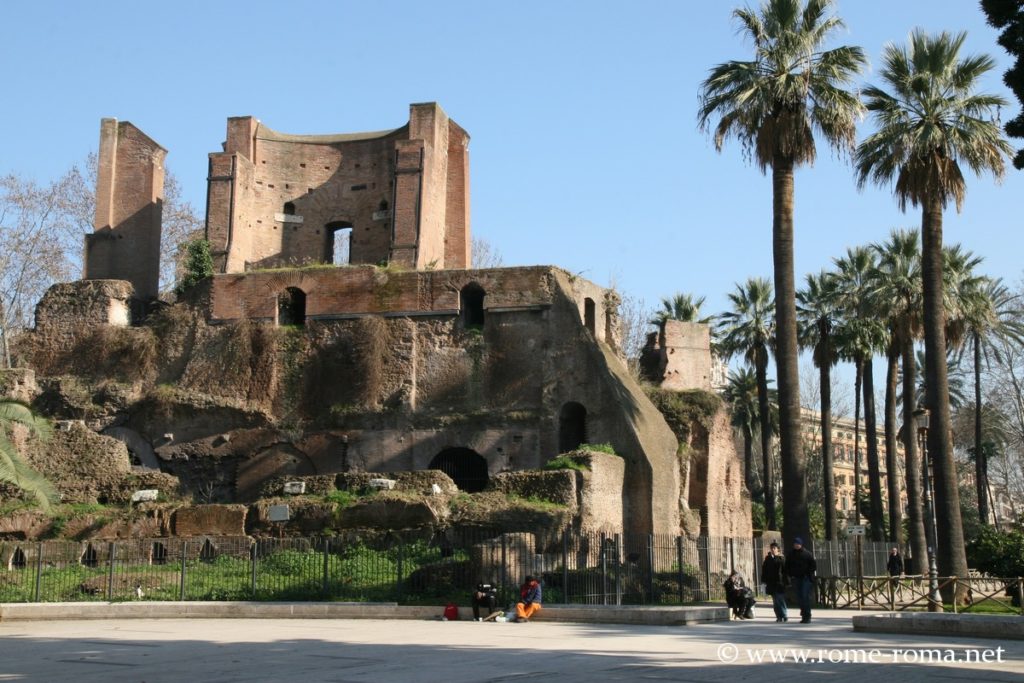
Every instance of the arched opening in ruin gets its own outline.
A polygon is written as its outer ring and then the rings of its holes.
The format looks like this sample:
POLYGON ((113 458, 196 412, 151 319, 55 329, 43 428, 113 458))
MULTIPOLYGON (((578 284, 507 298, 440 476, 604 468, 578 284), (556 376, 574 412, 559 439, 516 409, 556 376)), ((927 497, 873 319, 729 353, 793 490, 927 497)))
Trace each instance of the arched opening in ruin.
POLYGON ((289 287, 278 296, 278 325, 296 325, 300 326, 304 325, 306 317, 306 295, 302 290, 294 287, 289 287))
POLYGON ((486 460, 474 450, 462 447, 453 447, 442 450, 429 464, 428 469, 435 469, 440 470, 451 477, 460 490, 471 493, 483 491, 488 482, 488 470, 486 460))
POLYGON ((10 561, 10 569, 14 570, 19 569, 25 569, 27 566, 27 559, 25 554, 22 549, 19 547, 15 549, 10 561))
POLYGON ((283 206, 283 214, 290 216, 296 215, 296 208, 294 202, 285 202, 283 206))
POLYGON ((153 542, 151 549, 151 564, 156 565, 163 565, 167 563, 167 557, 168 555, 166 546, 162 543, 158 542, 153 542))
POLYGON ((559 453, 571 452, 587 441, 586 417, 587 413, 586 409, 582 404, 575 402, 568 402, 562 406, 559 416, 559 453))
POLYGON ((94 547, 90 542, 80 559, 80 564, 87 567, 97 567, 99 563, 98 558, 98 553, 94 547))
POLYGON ((338 266, 349 265, 352 261, 352 238, 354 229, 351 223, 344 221, 331 222, 325 226, 326 244, 324 261, 338 266))
POLYGON ((595 302, 589 297, 584 299, 584 324, 589 331, 596 336, 596 309, 595 302))
POLYGON ((460 309, 463 326, 467 328, 478 328, 484 325, 485 317, 484 308, 485 290, 478 284, 474 282, 468 284, 461 289, 460 294, 460 309))
POLYGON ((200 550, 199 557, 201 561, 209 563, 213 562, 217 554, 216 548, 209 539, 205 539, 203 545, 200 550))

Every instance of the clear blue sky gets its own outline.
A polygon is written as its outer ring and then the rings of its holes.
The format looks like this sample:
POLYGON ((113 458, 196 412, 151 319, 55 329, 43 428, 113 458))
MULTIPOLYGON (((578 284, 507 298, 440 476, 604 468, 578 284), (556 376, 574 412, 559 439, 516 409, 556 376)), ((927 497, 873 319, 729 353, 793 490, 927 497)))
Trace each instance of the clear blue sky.
MULTIPOLYGON (((735 31, 731 1, 538 2, 422 1, 326 2, 35 2, 4 3, 0 16, 0 54, 4 76, 0 124, 0 173, 15 171, 43 180, 56 177, 96 147, 101 116, 130 120, 169 150, 168 167, 179 177, 188 200, 203 211, 207 153, 220 149, 227 116, 252 114, 274 129, 295 134, 374 130, 404 125, 410 102, 436 101, 471 134, 472 231, 500 249, 507 265, 554 263, 605 285, 610 281, 651 304, 679 289, 708 296, 707 313, 723 310, 726 292, 749 275, 771 275, 771 180, 747 163, 734 143, 719 153, 695 125, 699 84, 714 63, 749 57, 750 48, 735 31)), ((856 191, 849 166, 822 147, 816 166, 798 172, 796 183, 796 276, 825 267, 849 245, 883 239, 892 227, 919 225, 918 213, 902 215, 887 188, 856 191)), ((848 25, 842 43, 861 45, 876 68, 885 42, 903 42, 911 29, 968 31, 967 51, 991 53, 1000 66, 985 85, 1012 100, 1004 121, 1018 110, 1000 78, 1010 63, 975 0, 840 0, 837 9, 848 25)), ((1023 174, 1011 169, 1003 184, 971 179, 964 211, 947 213, 945 236, 985 257, 985 272, 1015 282, 1021 277, 1023 174)))

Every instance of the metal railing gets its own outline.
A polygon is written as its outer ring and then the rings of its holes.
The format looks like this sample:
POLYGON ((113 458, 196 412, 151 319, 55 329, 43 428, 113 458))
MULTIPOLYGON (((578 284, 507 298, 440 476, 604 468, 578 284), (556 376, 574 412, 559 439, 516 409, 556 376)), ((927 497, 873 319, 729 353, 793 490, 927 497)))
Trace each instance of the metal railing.
MULTIPOLYGON (((352 531, 329 537, 251 539, 247 537, 142 538, 113 541, 0 541, 0 602, 108 601, 131 600, 271 600, 394 601, 406 604, 434 604, 461 600, 480 581, 497 584, 502 605, 517 597, 519 584, 528 573, 542 578, 545 602, 585 604, 678 604, 724 600, 723 584, 732 569, 740 570, 756 593, 759 589, 761 563, 766 551, 763 539, 537 531, 533 533, 473 528, 432 532, 352 531)), ((836 607, 857 604, 894 605, 889 584, 849 572, 854 543, 817 541, 820 603, 836 607)), ((884 555, 883 544, 864 544, 860 551, 873 569, 884 555)), ((896 593, 912 595, 910 588, 896 593)))

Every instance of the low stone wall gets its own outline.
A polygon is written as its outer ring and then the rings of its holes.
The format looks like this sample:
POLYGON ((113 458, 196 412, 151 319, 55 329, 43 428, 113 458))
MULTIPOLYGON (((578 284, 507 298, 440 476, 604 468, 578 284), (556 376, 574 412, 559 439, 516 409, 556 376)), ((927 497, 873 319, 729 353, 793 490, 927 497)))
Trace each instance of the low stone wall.
POLYGON ((578 505, 577 488, 577 470, 564 470, 505 472, 497 475, 491 480, 493 488, 502 493, 515 495, 524 498, 537 498, 576 510, 578 505))
POLYGON ((173 527, 175 536, 200 536, 204 535, 225 536, 240 536, 245 534, 245 526, 248 509, 245 505, 200 505, 196 506, 180 508, 175 511, 173 519, 173 527))

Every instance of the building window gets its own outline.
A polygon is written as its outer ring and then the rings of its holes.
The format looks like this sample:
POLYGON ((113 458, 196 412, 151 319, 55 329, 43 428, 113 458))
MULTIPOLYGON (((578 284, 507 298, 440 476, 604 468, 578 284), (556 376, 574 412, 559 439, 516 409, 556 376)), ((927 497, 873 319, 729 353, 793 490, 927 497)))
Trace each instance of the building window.
POLYGON ((460 290, 460 309, 463 324, 465 328, 479 328, 484 325, 485 317, 485 313, 484 302, 486 294, 484 289, 477 283, 469 283, 460 290))

